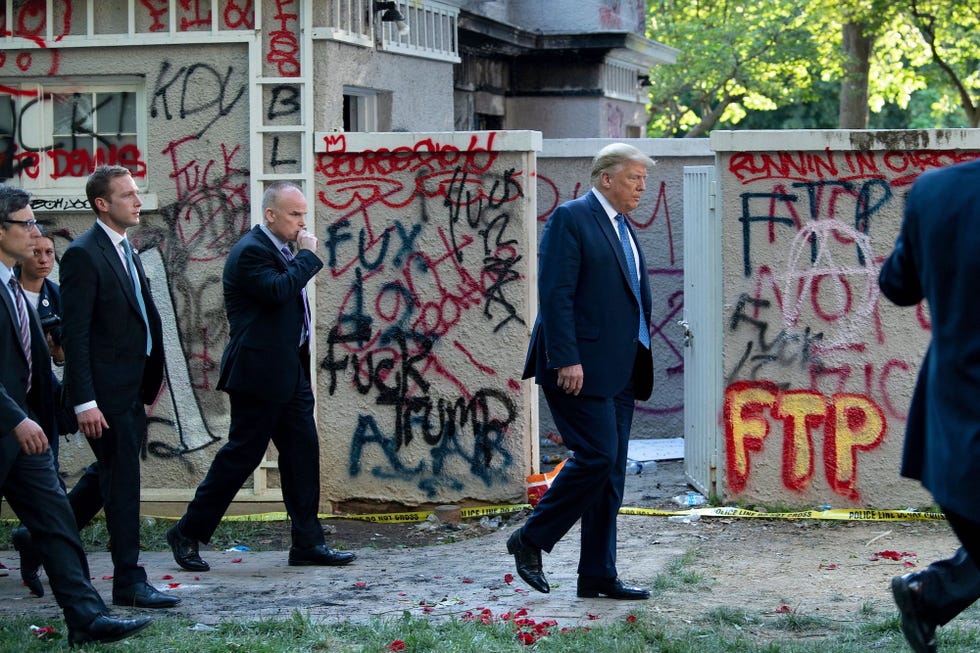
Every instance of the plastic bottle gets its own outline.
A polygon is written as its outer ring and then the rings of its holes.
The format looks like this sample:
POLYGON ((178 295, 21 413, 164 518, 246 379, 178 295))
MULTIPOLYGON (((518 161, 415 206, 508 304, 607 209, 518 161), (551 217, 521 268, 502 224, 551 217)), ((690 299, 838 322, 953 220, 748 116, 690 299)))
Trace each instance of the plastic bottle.
POLYGON ((626 475, 638 475, 644 473, 642 472, 654 473, 657 468, 656 461, 640 461, 628 460, 626 468, 626 475))
POLYGON ((701 494, 693 491, 689 491, 684 494, 673 497, 673 502, 679 505, 686 506, 697 506, 704 505, 707 501, 705 497, 701 494))
POLYGON ((688 524, 696 522, 700 520, 700 514, 695 513, 687 515, 674 515, 668 517, 668 521, 674 523, 681 523, 688 524))

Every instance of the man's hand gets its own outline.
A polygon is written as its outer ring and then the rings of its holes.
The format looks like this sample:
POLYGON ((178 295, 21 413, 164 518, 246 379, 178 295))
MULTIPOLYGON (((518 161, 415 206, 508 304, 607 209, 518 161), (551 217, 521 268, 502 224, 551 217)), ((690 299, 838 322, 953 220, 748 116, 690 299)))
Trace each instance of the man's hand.
POLYGON ((61 345, 55 344, 54 340, 51 334, 47 332, 46 338, 50 354, 55 365, 60 366, 64 365, 65 359, 64 351, 61 345))
POLYGON ((306 230, 303 229, 298 232, 297 239, 297 245, 298 249, 316 252, 318 245, 318 239, 313 234, 306 230))
POLYGON ((103 430, 108 429, 109 426, 103 415, 99 409, 96 407, 81 412, 77 414, 77 418, 79 429, 87 438, 98 439, 102 437, 103 430))
POLYGON ((14 428, 13 434, 25 454, 32 455, 44 453, 49 447, 48 439, 40 425, 28 418, 26 418, 14 428))
POLYGON ((581 363, 570 366, 562 367, 558 368, 558 387, 562 389, 567 393, 574 395, 578 395, 582 388, 584 380, 584 375, 581 363))

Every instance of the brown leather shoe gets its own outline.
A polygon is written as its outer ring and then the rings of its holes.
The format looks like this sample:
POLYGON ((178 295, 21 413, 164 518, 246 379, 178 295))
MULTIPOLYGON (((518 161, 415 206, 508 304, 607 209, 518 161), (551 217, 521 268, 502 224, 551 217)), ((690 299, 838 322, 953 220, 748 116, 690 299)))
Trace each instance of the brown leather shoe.
POLYGON ((627 586, 618 578, 604 578, 580 575, 577 584, 577 596, 581 598, 597 598, 601 596, 612 599, 623 600, 645 600, 650 598, 650 591, 644 588, 627 586))
POLYGON ((935 636, 937 625, 927 618, 924 614, 924 602, 922 594, 922 579, 918 573, 910 573, 903 576, 892 577, 891 586, 894 599, 900 611, 900 623, 901 629, 910 647, 917 653, 936 653, 937 645, 935 636))
POLYGON ((543 572, 540 550, 528 545, 521 537, 521 529, 517 529, 509 538, 507 542, 507 551, 515 557, 516 568, 519 575, 526 583, 539 592, 550 593, 550 586, 543 572))

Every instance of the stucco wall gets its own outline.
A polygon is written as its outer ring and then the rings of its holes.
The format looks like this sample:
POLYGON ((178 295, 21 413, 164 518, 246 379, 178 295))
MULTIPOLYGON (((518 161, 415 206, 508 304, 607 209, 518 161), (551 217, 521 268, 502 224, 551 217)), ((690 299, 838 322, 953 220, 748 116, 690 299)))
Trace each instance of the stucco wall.
POLYGON ((535 153, 541 141, 539 132, 459 132, 434 134, 326 134, 318 137, 316 213, 325 267, 317 282, 318 418, 324 495, 333 500, 362 499, 409 504, 457 502, 472 498, 487 501, 521 499, 525 480, 537 450, 533 384, 519 381, 535 305, 535 153))
POLYGON ((906 192, 920 172, 976 157, 980 151, 980 133, 975 130, 946 131, 858 132, 836 131, 790 132, 712 132, 711 145, 718 155, 723 232, 724 321, 723 360, 725 403, 719 423, 724 430, 726 498, 796 505, 862 505, 893 508, 927 505, 930 500, 917 483, 898 478, 906 412, 920 361, 929 340, 929 315, 925 305, 900 310, 879 294, 877 280, 880 263, 891 252, 900 225, 906 192))
MULTIPOLYGON (((226 252, 248 226, 248 102, 246 45, 211 45, 192 48, 144 47, 137 49, 68 49, 53 55, 47 51, 9 52, 5 62, 30 61, 26 71, 7 64, 0 72, 10 78, 37 78, 47 83, 59 80, 107 84, 122 79, 145 78, 146 149, 138 153, 138 182, 150 204, 130 237, 142 254, 156 302, 164 318, 168 381, 157 401, 149 409, 149 433, 143 465, 143 488, 192 488, 207 469, 219 438, 224 438, 227 424, 227 404, 224 394, 214 391, 219 356, 227 336, 219 281, 226 252), (46 75, 55 66, 58 75, 46 75)), ((93 225, 95 216, 85 205, 74 211, 39 211, 37 216, 53 236, 59 256, 72 240, 93 225)), ((69 474, 69 486, 93 457, 83 438, 75 436, 61 447, 61 468, 69 474)), ((84 176, 73 189, 65 189, 65 197, 84 198, 84 176)), ((87 172, 89 163, 81 150, 73 167, 87 172)), ((4 183, 23 182, 30 170, 21 169, 4 183)), ((74 156, 69 145, 64 156, 67 161, 74 156)), ((106 160, 114 162, 106 150, 106 160)))
MULTIPOLYGON (((655 385, 653 395, 648 401, 638 404, 632 432, 634 438, 683 437, 683 330, 675 324, 683 314, 683 167, 693 165, 710 165, 714 159, 706 139, 692 140, 668 139, 567 139, 563 140, 546 140, 538 159, 538 230, 539 234, 551 212, 561 203, 582 195, 590 190, 591 159, 602 147, 613 142, 624 142, 634 145, 658 162, 649 172, 646 191, 638 208, 630 217, 646 258, 653 297, 651 327, 651 342, 655 371, 655 385)), ((556 430, 542 394, 540 400, 540 427, 542 435, 556 430)))

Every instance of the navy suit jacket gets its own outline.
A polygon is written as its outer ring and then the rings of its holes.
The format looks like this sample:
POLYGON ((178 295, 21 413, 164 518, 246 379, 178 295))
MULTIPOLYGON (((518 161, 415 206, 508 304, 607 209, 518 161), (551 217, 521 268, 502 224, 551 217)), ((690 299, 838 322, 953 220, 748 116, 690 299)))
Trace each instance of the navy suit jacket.
POLYGON ((260 226, 255 226, 233 247, 227 258, 223 275, 224 298, 230 329, 229 340, 222 357, 218 389, 251 395, 282 403, 293 397, 301 373, 308 374, 308 352, 300 350, 300 340, 304 322, 304 305, 301 292, 312 277, 323 267, 323 263, 312 251, 300 250, 289 264, 260 226))
MULTIPOLYGON (((6 289, 0 287, 0 437, 12 437, 12 431, 26 417, 32 417, 51 439, 55 433, 54 404, 51 382, 53 377, 50 362, 50 355, 35 309, 26 301, 30 324, 32 361, 32 388, 29 396, 27 392, 27 361, 20 343, 15 307, 6 289)), ((0 461, 0 468, 4 469, 11 461, 0 461)))
POLYGON ((980 302, 977 295, 980 276, 980 159, 947 168, 926 172, 917 179, 907 197, 902 227, 894 248, 880 270, 879 285, 885 296, 900 306, 910 306, 927 299, 932 323, 932 338, 921 367, 909 409, 901 475, 920 480, 941 506, 964 516, 974 515, 980 498, 980 387, 980 302))
POLYGON ((66 358, 64 382, 73 407, 96 399, 100 410, 117 413, 129 409, 137 399, 148 405, 155 400, 162 384, 164 360, 161 319, 153 301, 148 282, 138 256, 134 251, 134 262, 140 282, 153 344, 151 355, 146 357, 146 327, 140 313, 134 286, 111 240, 97 223, 65 249, 60 265, 63 316, 62 334, 66 358))
MULTIPOLYGON (((653 381, 652 358, 642 346, 639 350, 645 354, 638 359, 638 335, 641 309, 650 325, 651 306, 650 291, 644 255, 638 246, 642 306, 638 305, 632 289, 625 256, 618 235, 600 202, 591 192, 561 205, 550 216, 541 236, 538 257, 539 312, 532 332, 523 378, 535 377, 539 384, 557 387, 557 368, 581 363, 584 376, 581 394, 605 397, 615 396, 633 379, 636 399, 643 400, 650 397, 653 381)), ((639 242, 630 226, 634 242, 639 242)))

